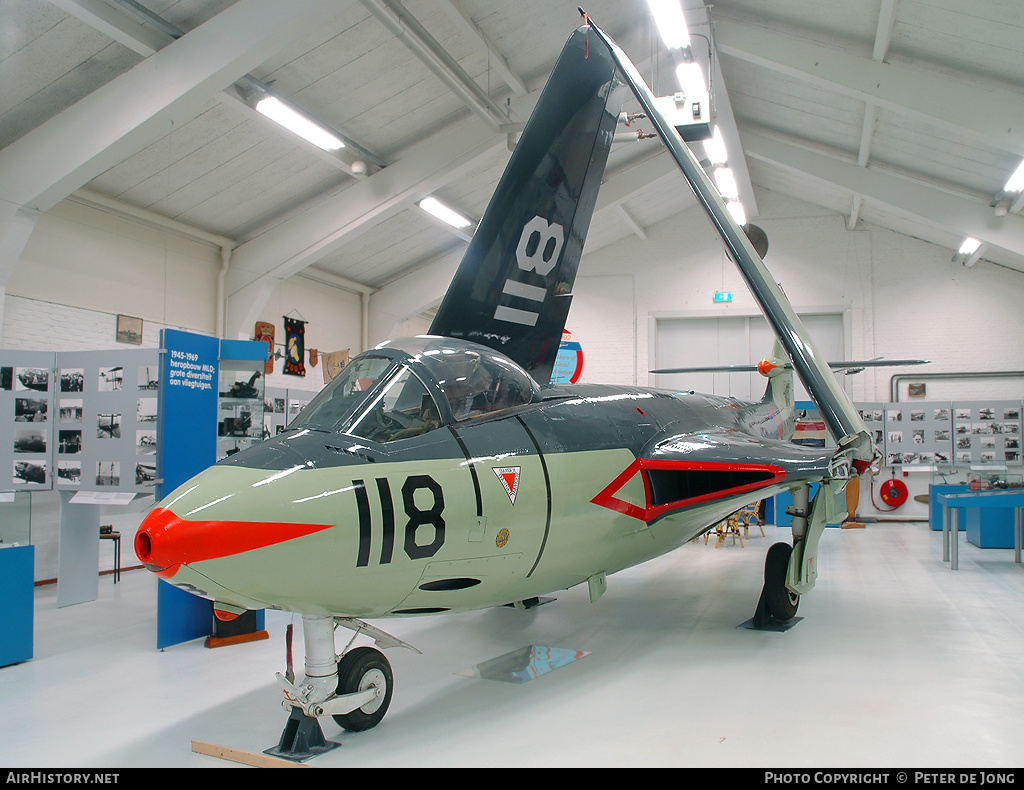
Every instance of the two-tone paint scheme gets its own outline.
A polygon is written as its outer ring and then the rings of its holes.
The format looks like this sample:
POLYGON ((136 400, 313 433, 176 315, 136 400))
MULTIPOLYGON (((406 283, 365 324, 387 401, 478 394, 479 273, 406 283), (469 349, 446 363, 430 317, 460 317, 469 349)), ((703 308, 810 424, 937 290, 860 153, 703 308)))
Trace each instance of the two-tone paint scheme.
POLYGON ((874 455, 866 428, 824 364, 799 320, 674 128, 662 117, 633 65, 598 27, 585 25, 570 36, 431 325, 429 336, 391 341, 357 356, 280 435, 212 466, 165 497, 145 519, 134 541, 139 559, 168 582, 210 599, 221 618, 268 607, 303 613, 305 676, 277 675, 290 716, 278 753, 286 756, 323 737, 315 717, 329 714, 347 730, 376 726, 388 708, 392 686, 390 667, 380 651, 365 646, 336 653, 333 630, 340 625, 371 636, 379 647, 409 646, 361 618, 404 617, 529 602, 546 593, 587 583, 592 601, 602 596, 608 575, 670 551, 745 505, 787 488, 794 492, 793 545, 778 542, 767 553, 763 602, 779 618, 792 618, 798 598, 815 584, 817 544, 829 504, 854 467, 863 468, 874 455), (572 299, 573 285, 620 111, 629 90, 640 101, 746 277, 780 340, 760 371, 769 379, 765 397, 758 403, 638 387, 586 385, 547 386, 572 299), (794 368, 822 410, 840 449, 806 448, 792 444, 794 368), (811 481, 827 494, 808 501, 811 481))
MULTIPOLYGON (((476 609, 529 599, 643 562, 683 544, 746 503, 828 474, 833 451, 810 451, 787 443, 793 428, 791 373, 779 373, 761 403, 636 387, 579 385, 540 388, 511 360, 502 360, 504 372, 519 377, 524 398, 500 410, 457 421, 440 378, 458 353, 501 358, 490 349, 444 338, 412 338, 389 343, 352 361, 353 371, 365 360, 382 359, 388 367, 338 424, 322 424, 317 407, 346 385, 341 378, 284 433, 197 476, 170 495, 146 521, 140 552, 148 567, 167 580, 215 601, 220 612, 271 607, 343 617, 374 618, 476 609), (401 378, 415 382, 415 411, 426 396, 442 418, 432 429, 406 438, 398 427, 384 441, 355 434, 401 378)), ((398 401, 384 413, 385 420, 414 420, 398 401)))

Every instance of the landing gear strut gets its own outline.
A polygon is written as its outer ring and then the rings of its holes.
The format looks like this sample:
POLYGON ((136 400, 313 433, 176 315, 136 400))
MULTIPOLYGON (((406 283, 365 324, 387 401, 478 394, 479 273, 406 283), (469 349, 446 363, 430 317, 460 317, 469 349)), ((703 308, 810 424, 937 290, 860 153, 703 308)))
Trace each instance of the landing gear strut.
POLYGON ((303 615, 303 629, 306 652, 304 677, 301 682, 277 672, 277 679, 284 692, 283 707, 291 712, 277 748, 264 750, 267 754, 295 761, 303 761, 341 745, 325 740, 317 717, 331 715, 338 725, 349 731, 363 731, 376 726, 386 713, 392 696, 393 676, 390 664, 381 651, 372 647, 358 647, 344 651, 340 657, 335 653, 334 632, 336 625, 345 627, 360 634, 372 637, 377 645, 384 648, 398 646, 418 650, 374 627, 355 619, 303 615))

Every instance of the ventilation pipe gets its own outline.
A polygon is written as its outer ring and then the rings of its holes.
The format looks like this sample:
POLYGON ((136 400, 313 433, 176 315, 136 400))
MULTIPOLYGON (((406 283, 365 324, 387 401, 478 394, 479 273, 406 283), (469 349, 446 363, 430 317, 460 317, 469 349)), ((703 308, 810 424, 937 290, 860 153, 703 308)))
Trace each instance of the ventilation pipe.
POLYGON ((365 351, 368 346, 368 321, 369 301, 370 297, 377 289, 319 269, 308 267, 296 275, 318 283, 331 286, 354 293, 358 293, 361 297, 361 351, 365 351))
POLYGON ((221 254, 221 267, 218 273, 216 289, 216 318, 215 323, 217 338, 224 338, 225 334, 226 301, 225 292, 225 286, 226 276, 229 268, 232 251, 231 247, 225 245, 220 248, 221 254))

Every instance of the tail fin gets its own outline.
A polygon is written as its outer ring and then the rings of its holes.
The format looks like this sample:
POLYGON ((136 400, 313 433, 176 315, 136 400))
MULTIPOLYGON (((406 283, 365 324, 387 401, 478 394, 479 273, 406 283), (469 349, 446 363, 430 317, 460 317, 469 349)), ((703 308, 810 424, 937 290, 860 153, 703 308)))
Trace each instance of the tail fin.
POLYGON ((796 414, 794 393, 793 368, 780 342, 775 340, 771 356, 759 363, 757 367, 759 372, 767 377, 768 381, 764 395, 758 405, 759 409, 763 407, 767 408, 778 431, 779 438, 790 439, 794 433, 796 414))
POLYGON ((616 76, 616 65, 605 47, 588 47, 586 27, 570 35, 430 328, 430 333, 474 341, 501 351, 528 370, 541 385, 549 381, 571 301, 571 292, 625 91, 616 76))
MULTIPOLYGON (((787 442, 792 440, 797 426, 797 407, 794 399, 793 378, 793 366, 787 358, 780 342, 776 340, 769 358, 758 363, 756 370, 768 380, 768 385, 765 389, 764 397, 757 403, 744 407, 750 416, 745 421, 749 428, 760 433, 770 439, 780 439, 787 442)), ((749 366, 741 366, 749 370, 756 369, 749 366)))

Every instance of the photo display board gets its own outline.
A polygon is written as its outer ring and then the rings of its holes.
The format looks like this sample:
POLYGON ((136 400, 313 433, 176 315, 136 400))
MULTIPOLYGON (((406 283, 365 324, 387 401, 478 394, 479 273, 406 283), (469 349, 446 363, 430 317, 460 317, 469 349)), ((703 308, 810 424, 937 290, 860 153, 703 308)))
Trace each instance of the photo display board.
POLYGON ((53 373, 55 354, 51 352, 11 351, 0 351, 0 491, 23 490, 51 490, 54 482, 53 445, 56 440, 54 429, 54 384, 53 373))
POLYGON ((289 420, 286 414, 288 390, 284 388, 267 387, 264 394, 264 418, 263 439, 269 438, 283 432, 289 420))
POLYGON ((154 349, 62 352, 56 355, 54 440, 55 486, 61 490, 153 493, 156 479, 159 351, 154 349))
POLYGON ((954 402, 952 406, 956 458, 959 463, 1021 465, 1021 454, 1021 401, 993 401, 989 402, 954 402))
POLYGON ((268 387, 265 392, 264 399, 264 422, 263 439, 269 438, 283 432, 305 405, 318 393, 311 391, 272 387, 268 387))
POLYGON ((1022 401, 972 401, 967 402, 861 403, 857 407, 876 444, 884 452, 884 466, 929 465, 933 466, 996 465, 1021 466, 1022 401))

